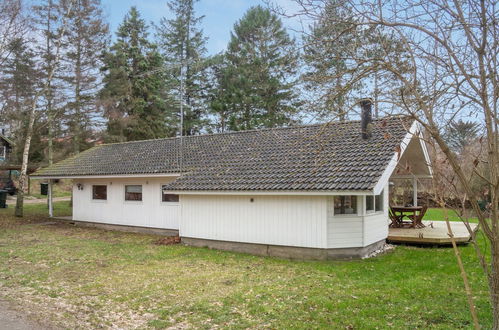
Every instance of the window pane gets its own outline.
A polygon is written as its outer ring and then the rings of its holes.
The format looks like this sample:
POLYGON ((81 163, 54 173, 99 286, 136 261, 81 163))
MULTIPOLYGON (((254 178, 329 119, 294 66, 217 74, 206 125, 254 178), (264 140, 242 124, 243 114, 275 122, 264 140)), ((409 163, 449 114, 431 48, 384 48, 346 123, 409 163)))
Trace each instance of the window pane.
POLYGON ((374 211, 374 196, 366 196, 366 211, 374 211))
POLYGON ((176 194, 167 193, 168 189, 167 191, 166 185, 162 185, 161 190, 162 188, 162 202, 179 202, 179 196, 176 194))
POLYGON ((179 202, 179 196, 175 194, 163 194, 162 197, 162 201, 165 202, 179 202))
POLYGON ((356 214, 357 212, 357 196, 335 196, 334 199, 334 214, 356 214))
POLYGON ((140 185, 126 185, 125 188, 125 200, 130 201, 142 201, 142 186, 140 185))
POLYGON ((384 201, 383 194, 383 190, 380 194, 375 196, 375 210, 378 211, 383 211, 383 199, 384 201))
POLYGON ((93 185, 92 188, 92 198, 95 200, 107 200, 107 186, 105 185, 93 185))

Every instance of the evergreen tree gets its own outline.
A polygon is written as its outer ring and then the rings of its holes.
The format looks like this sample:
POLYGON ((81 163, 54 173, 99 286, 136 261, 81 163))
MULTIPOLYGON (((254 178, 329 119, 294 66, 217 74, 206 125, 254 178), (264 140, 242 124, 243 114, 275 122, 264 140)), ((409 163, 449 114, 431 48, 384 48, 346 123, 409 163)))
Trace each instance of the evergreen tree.
POLYGON ((403 48, 396 36, 387 34, 380 26, 360 27, 358 17, 351 6, 351 2, 344 0, 325 0, 324 5, 316 20, 310 28, 310 33, 305 35, 303 58, 306 65, 305 71, 301 76, 307 95, 307 107, 317 118, 346 120, 359 99, 368 95, 372 96, 375 102, 374 115, 378 117, 378 99, 382 98, 381 92, 389 94, 399 86, 394 86, 393 77, 386 74, 377 69, 375 64, 382 58, 390 58, 393 65, 403 73, 405 64, 403 48), (359 75, 366 72, 370 72, 370 78, 359 79, 359 75))
POLYGON ((307 72, 301 76, 310 95, 308 105, 311 111, 318 112, 322 118, 331 114, 341 120, 347 120, 348 96, 352 91, 360 89, 361 85, 359 81, 349 84, 349 79, 346 75, 347 67, 345 53, 352 54, 357 49, 356 45, 360 36, 355 26, 355 19, 352 11, 345 0, 333 0, 327 1, 321 15, 312 27, 310 34, 305 36, 304 41, 305 47, 303 58, 308 67, 307 72), (338 24, 337 20, 341 17, 342 24, 338 24))
POLYGON ((210 104, 210 112, 212 119, 210 124, 209 131, 224 132, 229 129, 229 123, 230 111, 227 100, 229 93, 227 89, 228 84, 225 81, 228 70, 228 65, 226 57, 224 54, 219 54, 210 58, 207 62, 206 78, 211 82, 208 88, 208 94, 209 96, 208 101, 210 104))
POLYGON ((96 97, 101 80, 99 67, 102 66, 102 52, 107 48, 108 40, 108 25, 104 22, 100 0, 74 0, 73 9, 69 18, 69 23, 65 38, 66 49, 63 61, 66 71, 63 78, 67 85, 68 92, 65 115, 68 128, 73 144, 73 153, 77 153, 89 147, 85 140, 91 133, 92 128, 95 127, 94 121, 98 114, 97 110, 96 97))
POLYGON ((159 138, 174 134, 167 124, 167 118, 172 110, 168 108, 169 101, 166 91, 164 68, 164 62, 155 45, 148 40, 147 27, 136 8, 132 7, 117 31, 117 40, 104 57, 104 65, 105 76, 103 80, 104 86, 100 93, 100 97, 105 111, 104 115, 108 119, 107 132, 111 141, 126 141, 155 138, 159 138))
POLYGON ((53 141, 56 135, 59 135, 61 128, 57 115, 61 115, 60 111, 61 103, 61 97, 64 93, 64 89, 61 84, 60 77, 61 75, 59 63, 55 62, 56 54, 56 46, 60 41, 61 35, 59 31, 62 20, 65 19, 64 1, 56 0, 42 0, 33 6, 34 21, 37 29, 43 36, 43 41, 38 44, 36 51, 41 62, 42 78, 47 84, 43 97, 44 111, 47 127, 47 155, 48 163, 52 165, 53 159, 53 141), (49 77, 53 71, 53 77, 49 77))
MULTIPOLYGON (((206 39, 203 35, 203 31, 198 27, 203 18, 195 15, 194 5, 198 0, 172 0, 167 3, 169 10, 174 14, 174 18, 170 19, 162 18, 156 29, 158 42, 165 59, 166 71, 170 78, 172 91, 176 100, 183 102, 183 135, 189 135, 198 134, 206 124, 206 93, 206 80, 204 75, 206 47, 206 39)), ((179 106, 176 110, 179 123, 180 111, 179 106)))
MULTIPOLYGON (((7 126, 11 136, 15 143, 15 147, 12 162, 20 163, 22 158, 22 149, 18 147, 23 145, 27 129, 28 115, 27 110, 33 99, 40 78, 40 74, 36 67, 35 60, 35 53, 29 46, 29 41, 23 38, 16 38, 10 43, 7 48, 9 55, 4 61, 0 69, 0 85, 2 109, 1 118, 2 125, 7 126)), ((40 136, 38 131, 33 137, 33 144, 35 147, 30 150, 30 158, 33 163, 39 163, 43 161, 43 147, 40 146, 40 136)))
POLYGON ((469 121, 464 121, 460 118, 459 120, 451 122, 447 128, 444 136, 447 143, 452 149, 454 151, 459 154, 463 154, 467 146, 469 146, 472 142, 478 138, 480 131, 480 126, 477 122, 469 121))
POLYGON ((299 105, 294 91, 295 79, 298 57, 294 40, 290 38, 279 18, 269 10, 257 5, 249 9, 241 20, 236 23, 225 56, 226 66, 219 75, 218 85, 220 92, 212 103, 212 110, 217 113, 223 110, 227 119, 227 128, 231 130, 240 130, 283 126, 293 122, 292 117, 299 105))

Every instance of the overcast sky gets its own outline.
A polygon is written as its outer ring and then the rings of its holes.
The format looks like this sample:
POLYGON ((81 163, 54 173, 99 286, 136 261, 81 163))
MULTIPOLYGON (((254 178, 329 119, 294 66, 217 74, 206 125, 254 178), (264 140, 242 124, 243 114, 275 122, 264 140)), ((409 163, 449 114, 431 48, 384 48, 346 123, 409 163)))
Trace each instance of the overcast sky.
MULTIPOLYGON (((201 0, 196 4, 195 8, 197 16, 205 15, 202 25, 205 35, 209 38, 207 46, 209 54, 215 54, 225 49, 230 36, 234 23, 242 17, 247 9, 258 4, 263 4, 263 0, 201 0)), ((160 18, 164 16, 169 17, 169 12, 166 4, 167 0, 102 0, 102 4, 110 22, 110 27, 113 34, 129 10, 131 6, 136 6, 145 20, 150 24, 152 22, 159 22, 160 18)), ((282 0, 283 2, 288 0, 282 0)))

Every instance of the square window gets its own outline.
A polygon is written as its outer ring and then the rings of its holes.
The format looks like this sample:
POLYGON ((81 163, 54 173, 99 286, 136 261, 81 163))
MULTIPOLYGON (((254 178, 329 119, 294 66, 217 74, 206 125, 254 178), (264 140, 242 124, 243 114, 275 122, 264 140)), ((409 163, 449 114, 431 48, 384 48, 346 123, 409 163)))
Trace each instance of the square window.
POLYGON ((125 188, 125 200, 128 201, 142 201, 142 185, 126 185, 125 188))
POLYGON ((107 186, 105 185, 93 185, 92 188, 92 199, 95 200, 107 200, 107 186))
POLYGON ((175 194, 167 193, 166 185, 163 185, 162 188, 162 202, 179 202, 179 195, 175 194))
POLYGON ((335 215, 340 214, 356 214, 357 212, 357 196, 335 196, 334 199, 334 213, 335 215))

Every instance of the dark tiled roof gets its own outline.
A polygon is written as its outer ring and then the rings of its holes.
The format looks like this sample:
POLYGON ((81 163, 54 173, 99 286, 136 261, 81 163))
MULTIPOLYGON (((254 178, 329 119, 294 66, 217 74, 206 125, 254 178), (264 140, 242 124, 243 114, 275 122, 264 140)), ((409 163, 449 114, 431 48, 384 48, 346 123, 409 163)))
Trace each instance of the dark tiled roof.
POLYGON ((405 117, 392 117, 373 121, 372 137, 367 140, 360 138, 360 121, 336 122, 323 124, 207 135, 142 141, 97 146, 78 155, 36 172, 33 176, 51 176, 55 177, 78 176, 178 173, 183 174, 169 185, 170 190, 313 190, 317 191, 362 190, 372 189, 379 179, 406 134, 412 121, 405 117))

